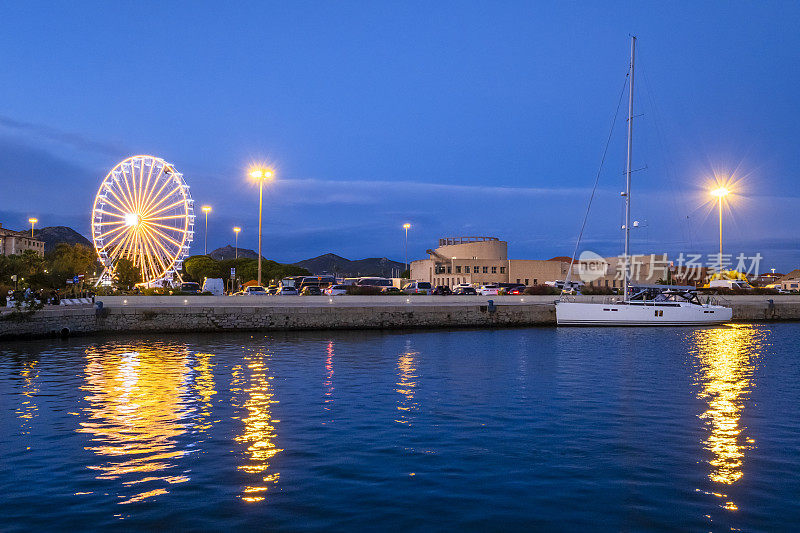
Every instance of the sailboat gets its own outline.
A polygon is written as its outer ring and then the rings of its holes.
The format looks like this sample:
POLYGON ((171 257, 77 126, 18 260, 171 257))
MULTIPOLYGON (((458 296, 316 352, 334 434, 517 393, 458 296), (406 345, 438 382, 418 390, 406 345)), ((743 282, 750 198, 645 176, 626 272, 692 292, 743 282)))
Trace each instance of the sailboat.
POLYGON ((611 326, 704 325, 724 323, 732 319, 732 308, 701 302, 693 287, 658 286, 635 286, 631 284, 629 255, 630 249, 630 213, 632 158, 632 135, 634 92, 634 69, 636 37, 632 35, 629 80, 629 91, 627 133, 627 150, 625 204, 623 296, 622 300, 609 303, 562 301, 556 301, 556 316, 558 325, 571 326, 611 326))

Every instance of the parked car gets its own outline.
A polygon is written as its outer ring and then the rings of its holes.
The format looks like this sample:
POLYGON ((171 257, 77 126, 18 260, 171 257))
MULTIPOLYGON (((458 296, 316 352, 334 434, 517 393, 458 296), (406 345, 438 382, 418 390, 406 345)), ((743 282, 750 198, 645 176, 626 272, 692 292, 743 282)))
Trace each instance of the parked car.
POLYGON ((393 286, 392 280, 387 278, 373 277, 361 277, 356 283, 357 286, 373 286, 382 287, 393 286))
POLYGON ((201 289, 199 283, 193 282, 185 282, 180 284, 180 292, 191 294, 201 294, 201 289))
POLYGON ((394 286, 390 286, 386 287, 382 287, 381 289, 381 293, 384 294, 403 294, 403 291, 402 291, 398 288, 394 286))
POLYGON ((522 295, 524 294, 527 287, 523 285, 519 285, 521 286, 510 287, 512 288, 507 289, 507 294, 512 295, 522 295))
POLYGON ((429 294, 432 290, 432 286, 430 282, 418 281, 412 281, 403 287, 402 291, 409 294, 429 294))
POLYGON ((462 284, 463 285, 456 286, 453 291, 453 295, 476 295, 477 293, 476 289, 470 285, 466 285, 462 284))
POLYGON ((222 278, 205 278, 203 285, 202 292, 208 292, 216 296, 222 296, 225 291, 224 286, 224 282, 222 278))
POLYGON ((274 295, 278 293, 279 287, 278 285, 271 285, 267 287, 267 293, 270 295, 274 295))
POLYGON ((499 286, 496 284, 486 284, 477 289, 477 293, 483 296, 494 295, 498 295, 499 291, 499 286))
POLYGON ((306 296, 318 296, 323 294, 319 286, 313 285, 307 285, 301 290, 301 295, 306 296))
POLYGON ((347 285, 337 284, 339 285, 332 285, 326 289, 325 289, 324 293, 331 296, 338 295, 343 295, 347 294, 347 285))
POLYGON ((279 290, 277 294, 280 295, 298 295, 299 293, 297 289, 297 288, 290 286, 282 286, 279 290))
POLYGON ((433 289, 432 294, 435 295, 450 295, 453 293, 452 292, 449 287, 445 286, 437 286, 437 287, 433 289))
POLYGON ((243 295, 250 296, 263 296, 267 295, 266 289, 262 286, 247 286, 242 292, 243 295))

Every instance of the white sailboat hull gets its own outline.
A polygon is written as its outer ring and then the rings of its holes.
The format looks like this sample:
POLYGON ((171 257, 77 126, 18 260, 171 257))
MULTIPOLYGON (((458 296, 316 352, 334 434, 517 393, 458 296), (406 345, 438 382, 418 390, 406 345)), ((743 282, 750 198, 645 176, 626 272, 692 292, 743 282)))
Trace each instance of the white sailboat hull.
POLYGON ((557 324, 565 326, 669 326, 718 324, 730 321, 732 317, 732 309, 717 305, 701 305, 685 302, 616 303, 612 304, 568 302, 557 302, 556 307, 557 324))

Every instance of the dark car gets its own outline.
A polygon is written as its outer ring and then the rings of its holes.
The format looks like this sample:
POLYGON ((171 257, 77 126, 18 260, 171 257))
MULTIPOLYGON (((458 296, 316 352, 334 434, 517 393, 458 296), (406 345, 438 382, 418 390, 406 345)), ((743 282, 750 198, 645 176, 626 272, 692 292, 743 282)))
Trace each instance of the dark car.
POLYGON ((323 295, 319 287, 320 286, 311 285, 307 285, 301 290, 301 295, 310 296, 314 296, 323 295))
POLYGON ((457 287, 453 292, 453 294, 458 295, 477 295, 477 290, 473 287, 465 287, 461 286, 463 287, 457 287))
POLYGON ((402 292, 399 288, 392 286, 390 287, 382 287, 381 289, 381 293, 386 294, 403 294, 403 290, 402 292))
POLYGON ((193 282, 183 282, 180 286, 180 292, 190 294, 201 294, 201 289, 199 283, 193 282))
POLYGON ((453 293, 452 292, 449 287, 445 286, 437 286, 432 292, 433 295, 450 295, 453 293))
POLYGON ((522 285, 519 286, 511 287, 507 289, 507 294, 512 295, 522 295, 525 293, 526 287, 522 285))

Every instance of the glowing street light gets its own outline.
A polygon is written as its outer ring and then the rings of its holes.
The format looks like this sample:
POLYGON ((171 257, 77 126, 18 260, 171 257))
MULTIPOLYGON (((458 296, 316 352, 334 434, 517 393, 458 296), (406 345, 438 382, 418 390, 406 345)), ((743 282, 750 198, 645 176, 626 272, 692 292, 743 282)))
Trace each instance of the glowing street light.
POLYGON ((233 227, 233 230, 235 234, 235 259, 238 259, 238 235, 242 228, 238 227, 233 227))
POLYGON ((31 225, 31 238, 34 238, 34 226, 38 221, 38 219, 36 218, 29 218, 28 221, 31 225))
POLYGON ((272 180, 274 176, 274 172, 272 169, 264 168, 255 168, 251 170, 249 174, 251 178, 258 180, 259 184, 259 219, 258 226, 259 230, 258 237, 258 286, 262 286, 262 219, 263 197, 263 187, 264 181, 272 180))
POLYGON ((730 192, 726 187, 719 187, 711 191, 711 195, 718 198, 719 222, 719 271, 722 272, 722 265, 723 243, 722 238, 723 232, 722 228, 723 214, 723 203, 724 199, 730 192))
POLYGON ((205 214, 205 225, 204 248, 204 255, 208 254, 207 253, 207 244, 208 222, 208 213, 212 211, 211 206, 205 205, 200 208, 205 214))
MULTIPOLYGON (((405 231, 404 253, 405 259, 405 269, 409 271, 408 259, 407 254, 408 232, 408 231, 411 227, 411 223, 404 223, 402 227, 405 231)), ((410 278, 410 270, 409 272, 409 280, 410 278)))

